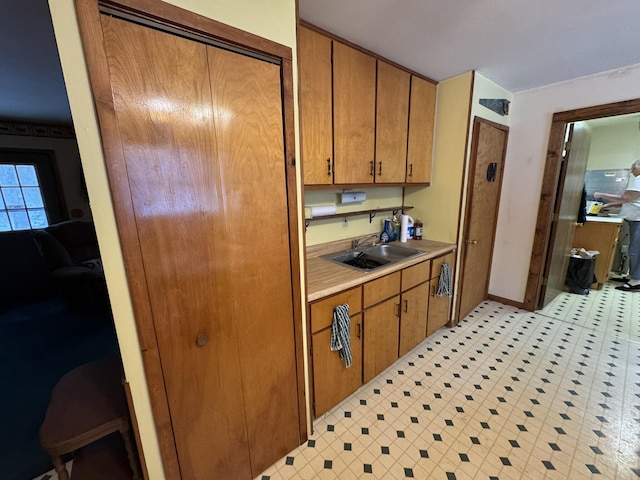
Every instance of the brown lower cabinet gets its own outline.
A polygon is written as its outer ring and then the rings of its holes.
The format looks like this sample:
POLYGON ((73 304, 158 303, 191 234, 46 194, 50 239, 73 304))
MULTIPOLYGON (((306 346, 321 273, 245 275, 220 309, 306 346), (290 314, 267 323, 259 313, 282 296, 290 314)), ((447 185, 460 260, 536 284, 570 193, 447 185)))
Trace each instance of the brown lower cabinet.
POLYGON ((313 407, 315 418, 321 416, 360 387, 374 378, 401 357, 414 348, 426 337, 449 322, 451 298, 436 296, 442 263, 448 262, 453 269, 456 254, 452 253, 423 262, 311 303, 310 316, 312 337, 313 407), (334 307, 345 303, 350 305, 352 365, 347 369, 338 352, 330 350, 331 327, 334 307))

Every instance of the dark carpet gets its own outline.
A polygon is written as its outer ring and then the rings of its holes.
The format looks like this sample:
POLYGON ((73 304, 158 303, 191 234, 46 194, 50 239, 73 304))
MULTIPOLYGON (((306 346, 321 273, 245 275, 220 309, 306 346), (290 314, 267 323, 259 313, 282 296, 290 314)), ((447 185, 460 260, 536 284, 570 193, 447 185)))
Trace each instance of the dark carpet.
POLYGON ((82 313, 71 309, 63 300, 49 299, 32 304, 0 310, 0 384, 3 390, 0 396, 0 480, 30 480, 52 469, 50 457, 41 449, 38 438, 39 427, 43 420, 53 387, 63 375, 78 366, 119 352, 112 318, 109 312, 82 313))

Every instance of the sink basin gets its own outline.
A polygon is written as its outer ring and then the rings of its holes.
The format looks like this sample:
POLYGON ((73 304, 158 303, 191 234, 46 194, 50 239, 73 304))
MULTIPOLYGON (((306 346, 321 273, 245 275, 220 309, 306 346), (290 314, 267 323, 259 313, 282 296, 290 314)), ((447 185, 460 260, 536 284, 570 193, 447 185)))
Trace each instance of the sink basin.
POLYGON ((361 271, 371 271, 423 253, 423 251, 415 249, 386 244, 378 245, 352 250, 337 252, 321 256, 321 258, 361 271))
POLYGON ((369 255, 391 260, 408 258, 424 252, 420 250, 388 244, 382 244, 375 246, 365 248, 364 252, 369 255))

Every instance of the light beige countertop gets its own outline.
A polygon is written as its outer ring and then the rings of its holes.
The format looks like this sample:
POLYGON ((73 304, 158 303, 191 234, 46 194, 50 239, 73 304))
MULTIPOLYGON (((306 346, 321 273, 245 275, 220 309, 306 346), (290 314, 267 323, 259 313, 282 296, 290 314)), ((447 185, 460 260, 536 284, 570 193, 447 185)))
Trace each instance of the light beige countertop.
POLYGON ((405 243, 394 242, 390 244, 403 247, 412 248, 424 251, 424 253, 369 272, 362 272, 319 257, 325 254, 349 249, 351 244, 349 240, 314 246, 307 248, 307 261, 306 265, 307 277, 307 301, 311 302, 391 273, 432 258, 438 257, 455 250, 455 244, 426 240, 410 240, 405 243))

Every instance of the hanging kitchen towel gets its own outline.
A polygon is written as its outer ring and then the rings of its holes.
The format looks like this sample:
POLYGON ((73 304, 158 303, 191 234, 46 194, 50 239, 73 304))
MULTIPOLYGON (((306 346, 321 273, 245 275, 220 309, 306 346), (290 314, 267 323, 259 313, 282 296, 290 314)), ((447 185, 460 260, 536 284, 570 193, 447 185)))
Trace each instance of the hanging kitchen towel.
POLYGON ((350 368, 352 361, 352 357, 350 341, 350 329, 349 304, 343 304, 335 307, 333 313, 333 317, 331 335, 331 342, 330 347, 331 351, 339 351, 340 358, 345 361, 346 368, 350 368))
POLYGON ((440 297, 452 297, 452 291, 451 272, 449 264, 445 262, 442 264, 439 279, 438 287, 436 295, 440 297))

